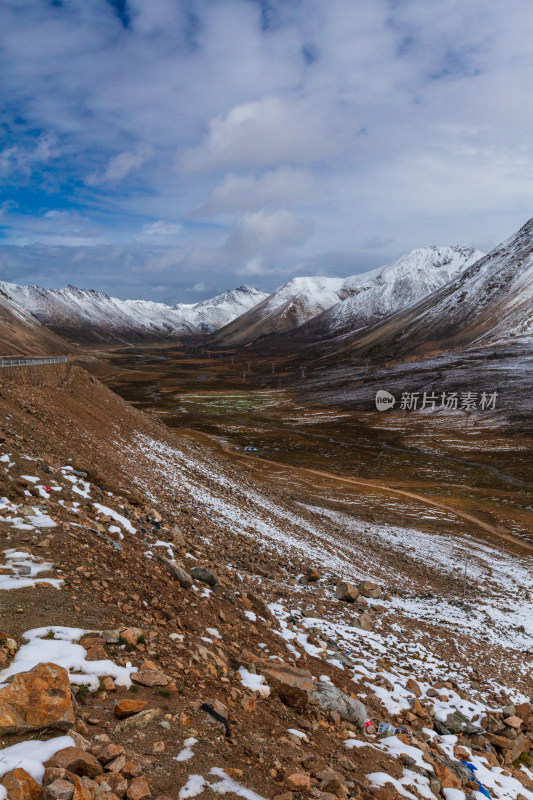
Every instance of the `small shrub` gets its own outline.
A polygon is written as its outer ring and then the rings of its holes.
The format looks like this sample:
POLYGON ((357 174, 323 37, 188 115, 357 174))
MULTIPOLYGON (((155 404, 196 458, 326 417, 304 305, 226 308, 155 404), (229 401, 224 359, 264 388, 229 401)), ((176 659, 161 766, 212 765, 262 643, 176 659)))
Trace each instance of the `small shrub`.
POLYGON ((531 756, 526 752, 522 752, 518 758, 513 762, 513 766, 518 769, 522 765, 526 766, 527 768, 531 768, 532 761, 531 756))
POLYGON ((78 702, 83 703, 86 699, 89 692, 89 689, 87 685, 83 684, 78 687, 78 689, 76 693, 76 698, 78 702))

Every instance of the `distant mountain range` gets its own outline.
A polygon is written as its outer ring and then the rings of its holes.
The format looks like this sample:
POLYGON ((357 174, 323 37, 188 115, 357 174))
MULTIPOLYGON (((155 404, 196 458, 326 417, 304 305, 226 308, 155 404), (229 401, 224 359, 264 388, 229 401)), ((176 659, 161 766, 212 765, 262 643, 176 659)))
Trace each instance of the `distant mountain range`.
POLYGON ((512 236, 487 255, 470 247, 436 246, 416 249, 386 265, 366 273, 345 278, 317 277, 295 277, 269 295, 244 285, 201 303, 169 305, 143 300, 120 300, 99 292, 68 286, 62 289, 46 289, 0 282, 0 344, 7 353, 13 340, 14 352, 18 352, 13 332, 20 328, 32 348, 40 337, 45 347, 59 348, 62 337, 75 344, 112 343, 124 344, 203 337, 209 347, 230 347, 250 345, 297 347, 311 343, 327 343, 328 349, 399 356, 533 335, 533 219, 512 236), (46 336, 40 325, 57 335, 53 340, 46 336))
POLYGON ((129 343, 198 336, 223 326, 265 298, 266 294, 255 289, 243 286, 197 304, 179 304, 175 306, 143 300, 121 300, 93 290, 81 290, 71 285, 61 289, 46 289, 36 286, 23 286, 0 282, 0 291, 11 305, 56 333, 72 342, 85 344, 98 343, 129 343))

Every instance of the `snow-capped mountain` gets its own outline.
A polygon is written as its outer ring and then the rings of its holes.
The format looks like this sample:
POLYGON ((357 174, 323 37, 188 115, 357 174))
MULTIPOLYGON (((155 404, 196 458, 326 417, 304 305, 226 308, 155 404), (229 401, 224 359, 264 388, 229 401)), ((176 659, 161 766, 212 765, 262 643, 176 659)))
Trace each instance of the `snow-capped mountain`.
POLYGON ((345 278, 310 277, 294 278, 279 288, 262 302, 218 332, 213 339, 217 344, 232 345, 253 341, 265 336, 290 332, 310 338, 321 338, 364 327, 411 304, 442 286, 484 254, 479 251, 466 247, 433 246, 414 250, 391 263, 366 273, 345 278))
POLYGON ((177 304, 174 309, 183 313, 184 317, 189 318, 192 323, 203 332, 211 332, 217 330, 243 314, 268 297, 268 294, 247 286, 241 286, 236 289, 225 292, 213 298, 198 303, 194 305, 177 304))
POLYGON ((316 327, 325 335, 336 335, 366 327, 429 295, 463 272, 466 268, 484 256, 482 252, 469 247, 453 246, 433 246, 415 249, 383 267, 346 279, 343 289, 348 296, 315 319, 316 327))
POLYGON ((282 333, 302 324, 339 301, 343 294, 344 279, 324 277, 296 277, 284 284, 261 302, 221 330, 213 337, 216 344, 234 345, 252 341, 270 334, 282 333))
POLYGON ((517 232, 487 255, 471 264, 454 279, 421 301, 400 312, 365 334, 354 339, 352 346, 356 348, 408 354, 492 343, 500 344, 522 338, 530 340, 533 336, 533 218, 517 232))
POLYGON ((71 285, 61 289, 46 289, 36 286, 23 286, 0 282, 0 288, 11 302, 49 328, 73 341, 84 342, 125 342, 188 336, 216 329, 264 298, 264 294, 248 287, 242 287, 198 304, 181 304, 174 307, 165 304, 143 300, 121 300, 93 290, 81 290, 71 285))

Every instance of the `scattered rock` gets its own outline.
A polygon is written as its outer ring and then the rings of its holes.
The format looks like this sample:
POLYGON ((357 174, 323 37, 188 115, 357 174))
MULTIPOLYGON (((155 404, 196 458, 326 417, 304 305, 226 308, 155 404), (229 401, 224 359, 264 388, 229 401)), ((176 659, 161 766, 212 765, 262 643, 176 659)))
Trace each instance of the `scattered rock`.
POLYGON ((321 574, 316 568, 312 567, 308 567, 306 570, 305 575, 306 578, 309 583, 317 582, 321 578, 321 574))
POLYGON ((374 626, 374 622, 372 618, 367 613, 362 613, 356 618, 353 623, 354 627, 358 628, 364 631, 371 631, 374 626))
POLYGON ((120 638, 126 642, 127 644, 135 646, 139 640, 146 636, 145 632, 141 629, 136 627, 132 627, 121 631, 120 638))
POLYGON ((117 702, 114 708, 114 714, 119 719, 125 719, 144 710, 147 704, 146 701, 126 698, 117 702))
POLYGON ((216 586, 219 582, 217 577, 212 571, 207 568, 199 566, 194 566, 191 570, 191 574, 194 579, 204 583, 212 587, 216 586))
POLYGON ((358 592, 365 597, 369 598, 378 599, 382 597, 382 590, 374 583, 370 581, 362 581, 358 586, 358 592))
POLYGON ((264 599, 249 591, 248 590, 246 597, 251 604, 254 611, 260 616, 267 620, 277 629, 280 627, 278 621, 273 615, 264 599))
POLYGON ((288 775, 285 780, 285 784, 289 790, 299 792, 309 792, 311 789, 311 779, 309 774, 302 772, 295 772, 288 775))
POLYGON ((163 711, 160 709, 147 709, 121 721, 116 727, 116 732, 124 732, 129 730, 142 729, 146 728, 147 726, 160 720, 163 715, 163 711))
POLYGON ((69 781, 62 779, 57 779, 44 788, 44 800, 71 800, 74 792, 74 785, 69 781))
POLYGON ((128 800, 143 800, 143 799, 151 796, 150 787, 145 777, 136 777, 131 782, 127 791, 127 796, 128 800))
POLYGON ((191 576, 183 567, 167 558, 156 553, 153 557, 164 565, 167 571, 173 578, 177 579, 181 587, 187 590, 191 588, 193 584, 193 579, 191 576))
POLYGON ((16 768, 5 774, 0 781, 1 785, 7 790, 7 796, 8 800, 40 800, 43 793, 43 787, 25 770, 21 768, 16 768))
POLYGON ((313 691, 315 686, 311 673, 307 670, 280 663, 270 661, 266 662, 259 662, 255 668, 263 675, 273 690, 287 705, 297 708, 305 708, 309 701, 309 693, 313 691))
POLYGON ((154 669, 144 669, 132 674, 131 679, 134 683, 149 687, 160 686, 158 687, 166 686, 171 683, 172 679, 160 670, 154 669))

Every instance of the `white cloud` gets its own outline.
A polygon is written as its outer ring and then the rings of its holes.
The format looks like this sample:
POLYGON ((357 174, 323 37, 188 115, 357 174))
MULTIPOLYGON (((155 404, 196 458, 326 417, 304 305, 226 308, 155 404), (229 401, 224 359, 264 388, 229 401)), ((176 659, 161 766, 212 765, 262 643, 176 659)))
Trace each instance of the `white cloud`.
POLYGON ((103 173, 92 173, 87 178, 86 183, 91 186, 95 186, 107 183, 117 183, 124 179, 129 173, 140 168, 153 154, 153 148, 151 145, 143 144, 131 151, 125 151, 115 156, 110 159, 106 168, 103 173))
POLYGON ((315 226, 311 221, 299 218, 287 210, 280 210, 272 212, 261 210, 260 211, 246 214, 234 227, 227 239, 225 249, 229 256, 238 259, 248 261, 258 256, 273 256, 287 249, 301 245, 312 235, 315 226))
POLYGON ((15 145, 4 148, 0 153, 0 177, 7 177, 19 173, 28 176, 37 168, 46 164, 59 155, 55 137, 42 135, 37 139, 21 145, 15 145))
MULTIPOLYGON (((4 110, 0 159, 0 182, 8 197, 28 212, 3 207, 3 241, 26 244, 26 259, 37 242, 109 244, 102 281, 115 280, 119 289, 129 278, 127 257, 118 256, 109 271, 114 244, 145 248, 138 284, 151 285, 150 270, 166 274, 157 285, 189 287, 191 270, 195 281, 228 286, 239 269, 263 275, 290 268, 282 242, 291 242, 291 264, 327 266, 332 252, 343 270, 384 262, 416 246, 435 243, 476 244, 505 238, 531 215, 531 183, 533 108, 530 99, 533 70, 529 0, 429 3, 425 0, 300 0, 296 2, 237 0, 127 0, 129 22, 125 28, 112 3, 92 0, 57 3, 13 0, 2 7, 3 63, 0 102, 4 110), (69 202, 86 221, 42 215, 58 205, 61 214, 69 202), (294 215, 283 239, 281 222, 270 216, 289 207, 294 215), (217 217, 217 222, 190 218, 192 208, 217 217), (313 237, 300 227, 306 218, 317 222, 313 237), (259 214, 258 221, 237 218, 245 213, 259 214), (167 278, 187 273, 181 284, 167 278)), ((61 251, 66 283, 78 274, 61 251)), ((56 268, 53 257, 35 261, 47 275, 56 268)))
POLYGON ((304 170, 298 170, 281 166, 278 170, 271 171, 259 176, 228 173, 224 178, 210 193, 202 209, 203 213, 209 215, 266 208, 277 209, 301 198, 312 191, 314 184, 313 178, 309 172, 304 170))
POLYGON ((163 220, 158 220, 152 223, 145 224, 142 229, 142 234, 146 236, 173 236, 178 234, 181 232, 183 227, 181 223, 177 223, 163 220))
POLYGON ((265 167, 286 163, 299 165, 308 164, 337 153, 347 146, 351 133, 355 128, 353 120, 343 120, 343 126, 334 124, 341 121, 336 112, 326 98, 286 98, 273 96, 235 106, 227 113, 210 120, 207 133, 200 144, 183 152, 178 159, 177 166, 186 173, 198 173, 221 169, 245 169, 265 167))

